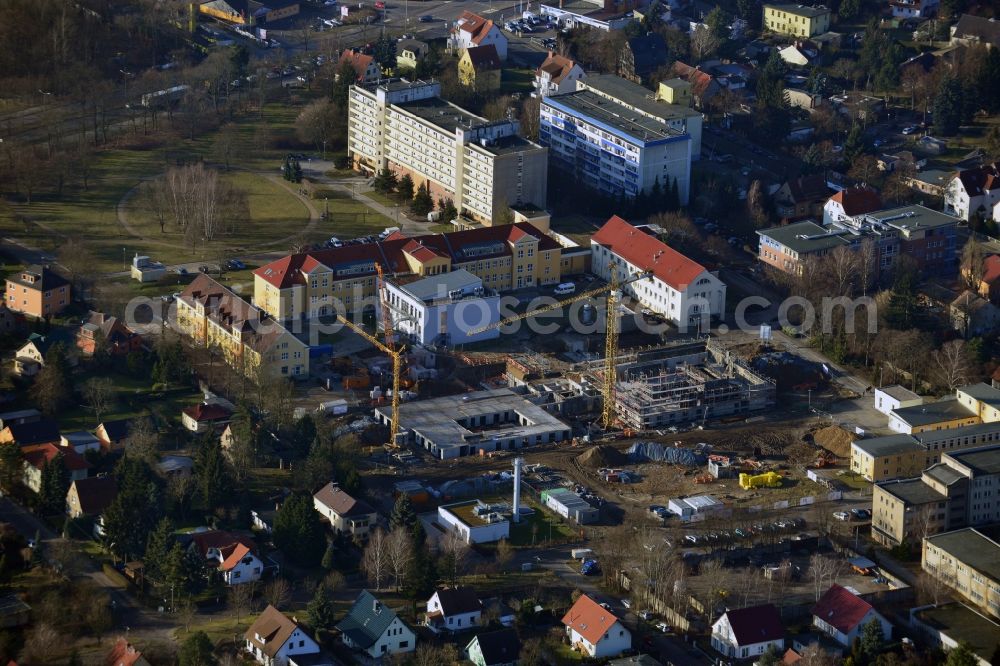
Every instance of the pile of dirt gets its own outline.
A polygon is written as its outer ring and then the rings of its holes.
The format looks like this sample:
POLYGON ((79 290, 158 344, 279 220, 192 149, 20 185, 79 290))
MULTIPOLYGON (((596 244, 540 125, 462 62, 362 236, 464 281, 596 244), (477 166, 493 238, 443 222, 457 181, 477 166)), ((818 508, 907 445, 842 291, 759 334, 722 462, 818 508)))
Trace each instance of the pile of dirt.
POLYGON ((593 446, 581 454, 577 458, 577 462, 584 466, 595 468, 622 466, 628 463, 628 457, 623 453, 617 449, 609 445, 593 446))
POLYGON ((818 430, 813 433, 814 443, 840 458, 850 458, 851 445, 855 438, 852 433, 838 426, 827 426, 818 430))
POLYGON ((811 466, 816 459, 817 455, 816 448, 803 442, 797 442, 787 447, 784 452, 787 457, 789 463, 800 465, 811 466))

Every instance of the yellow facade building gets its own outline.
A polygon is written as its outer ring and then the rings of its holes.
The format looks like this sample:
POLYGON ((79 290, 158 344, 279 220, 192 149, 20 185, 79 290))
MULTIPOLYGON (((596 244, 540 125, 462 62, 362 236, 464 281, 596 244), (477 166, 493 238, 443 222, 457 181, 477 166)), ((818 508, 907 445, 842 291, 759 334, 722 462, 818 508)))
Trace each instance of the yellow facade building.
POLYGON ((811 6, 795 4, 766 4, 763 8, 763 22, 765 30, 785 35, 806 38, 829 32, 831 13, 830 9, 824 6, 811 6))
POLYGON ((972 527, 952 531, 925 538, 923 542, 922 563, 923 570, 952 589, 965 599, 995 617, 1000 617, 1000 544, 996 539, 996 531, 983 528, 977 529, 972 527))
POLYGON ((177 301, 177 328, 197 345, 219 350, 226 363, 242 374, 257 378, 274 378, 278 377, 305 378, 309 373, 309 347, 274 320, 263 315, 262 311, 206 275, 201 274, 183 291, 177 301))
POLYGON ((495 47, 491 44, 465 49, 463 50, 458 63, 458 75, 460 83, 464 86, 479 91, 490 91, 499 90, 501 83, 501 71, 502 63, 495 47))
MULTIPOLYGON (((255 270, 254 303, 272 317, 282 321, 329 316, 339 311, 356 312, 374 307, 377 263, 387 275, 398 277, 411 276, 427 277, 463 269, 480 278, 484 287, 496 291, 558 284, 564 274, 563 248, 557 241, 527 222, 508 225, 476 228, 444 234, 430 234, 408 238, 398 232, 379 242, 350 245, 288 256, 255 270)), ((586 265, 579 251, 579 256, 565 265, 573 273, 583 273, 586 265)))

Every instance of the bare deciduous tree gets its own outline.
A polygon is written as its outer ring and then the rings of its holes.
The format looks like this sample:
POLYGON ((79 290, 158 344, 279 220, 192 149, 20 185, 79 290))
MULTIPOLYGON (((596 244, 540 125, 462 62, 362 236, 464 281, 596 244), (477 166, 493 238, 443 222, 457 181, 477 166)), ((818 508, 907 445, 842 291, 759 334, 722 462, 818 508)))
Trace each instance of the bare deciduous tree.
POLYGON ((404 526, 400 526, 390 532, 386 540, 386 547, 390 570, 397 590, 401 588, 406 573, 413 558, 413 542, 408 529, 404 526))
POLYGON ((288 603, 291 597, 291 591, 288 581, 280 576, 276 576, 270 581, 266 585, 263 592, 263 596, 266 603, 280 610, 288 603))
POLYGON ((497 566, 502 574, 505 572, 507 567, 514 555, 513 548, 507 539, 502 539, 497 543, 496 554, 496 558, 497 566))
POLYGON ((114 397, 115 393, 114 385, 110 379, 101 377, 95 377, 90 379, 84 384, 83 389, 84 396, 87 403, 93 411, 96 419, 99 424, 102 420, 103 416, 114 397))
POLYGON ((49 664, 54 663, 54 655, 62 650, 62 644, 59 633, 48 623, 39 623, 27 634, 20 660, 26 663, 37 664, 49 664))
POLYGON ((699 62, 711 56, 716 53, 721 45, 721 39, 711 31, 707 26, 702 25, 698 25, 690 37, 690 46, 692 58, 695 62, 699 62))
POLYGON ((390 575, 391 571, 388 538, 382 527, 377 527, 370 536, 369 541, 364 551, 361 563, 361 567, 367 576, 369 581, 375 586, 376 591, 380 591, 382 586, 390 575))
POLYGON ((971 367, 970 355, 965 341, 957 339, 944 344, 939 348, 931 353, 932 365, 937 382, 941 385, 947 387, 949 392, 953 392, 955 388, 967 383, 971 367))
POLYGON ((815 599, 817 602, 822 595, 838 577, 842 568, 842 564, 839 559, 828 557, 819 553, 815 553, 810 557, 809 564, 809 573, 813 584, 815 599))
POLYGON ((457 531, 450 531, 441 541, 440 547, 442 556, 446 561, 445 566, 451 570, 446 571, 453 584, 456 583, 459 577, 463 572, 469 555, 470 549, 469 545, 457 531))
POLYGON ((981 244, 973 238, 970 238, 963 248, 960 265, 961 273, 967 284, 970 288, 978 293, 983 276, 985 272, 985 253, 981 244))
POLYGON ((255 583, 244 583, 231 586, 229 592, 229 596, 230 604, 234 614, 236 624, 238 625, 242 616, 245 616, 249 611, 252 603, 255 590, 255 583))

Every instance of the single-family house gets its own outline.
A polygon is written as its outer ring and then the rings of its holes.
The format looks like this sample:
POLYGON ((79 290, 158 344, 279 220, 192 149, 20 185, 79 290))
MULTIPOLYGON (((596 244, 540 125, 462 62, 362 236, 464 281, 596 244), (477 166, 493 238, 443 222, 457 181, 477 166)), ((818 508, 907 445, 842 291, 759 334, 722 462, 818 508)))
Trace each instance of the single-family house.
POLYGON ((690 94, 696 108, 703 110, 707 109, 709 104, 714 97, 722 91, 722 86, 711 74, 702 70, 698 67, 689 65, 678 60, 673 65, 672 71, 675 76, 691 85, 690 94))
POLYGON ((214 530, 193 535, 190 547, 204 558, 207 565, 211 565, 220 571, 223 580, 228 586, 257 581, 262 577, 264 566, 257 554, 257 547, 254 541, 249 537, 219 530, 214 530))
POLYGON ((784 647, 784 626, 778 611, 771 603, 762 605, 727 611, 713 624, 711 642, 713 648, 728 658, 741 659, 753 659, 765 653, 769 648, 773 648, 780 654, 784 647))
POLYGON ((24 331, 26 326, 26 319, 24 315, 14 311, 9 308, 0 300, 0 336, 8 335, 12 336, 17 335, 24 331))
POLYGON ((823 225, 829 225, 835 222, 852 222, 865 214, 881 210, 883 206, 880 197, 874 189, 867 187, 852 187, 840 191, 831 196, 824 206, 823 213, 823 225))
POLYGON ((850 590, 834 583, 812 608, 813 626, 848 648, 860 634, 863 626, 873 620, 877 620, 882 625, 883 635, 886 639, 891 638, 892 624, 877 612, 872 605, 850 590))
POLYGON ((779 50, 779 55, 785 63, 794 67, 807 67, 818 58, 819 53, 817 49, 811 48, 802 42, 796 42, 785 47, 779 50))
MULTIPOLYGON (((977 291, 980 296, 995 303, 1000 299, 1000 255, 989 255, 983 261, 977 291)), ((962 277, 968 280, 971 278, 969 267, 962 267, 962 277)))
POLYGON ((244 634, 246 651, 251 654, 256 661, 264 666, 284 666, 289 663, 289 659, 302 655, 316 655, 320 653, 320 648, 307 631, 287 617, 272 605, 268 605, 244 634))
POLYGON ((775 208, 778 215, 782 218, 789 220, 797 220, 809 217, 818 217, 822 214, 823 208, 830 196, 830 190, 827 186, 825 178, 822 174, 812 174, 787 181, 775 192, 774 197, 775 208))
POLYGON ((12 423, 4 427, 0 434, 0 444, 16 444, 22 447, 49 443, 59 444, 61 437, 59 426, 56 421, 49 419, 44 419, 36 421, 21 423, 12 423))
POLYGON ((66 353, 66 360, 71 366, 75 366, 77 362, 76 355, 70 352, 71 340, 61 329, 46 334, 32 333, 24 344, 14 354, 14 373, 22 377, 33 377, 44 367, 46 355, 55 344, 62 344, 66 353))
POLYGON ((1000 308, 984 298, 970 290, 965 290, 951 303, 949 309, 953 328, 967 338, 990 334, 997 331, 1000 326, 1000 308))
POLYGON ((143 342, 142 337, 131 329, 117 317, 103 313, 91 311, 81 326, 77 331, 75 343, 77 348, 86 356, 91 356, 100 350, 114 356, 121 356, 141 349, 143 342))
POLYGON ((571 59, 550 50, 546 59, 535 71, 535 91, 541 97, 575 91, 576 87, 576 81, 585 78, 586 74, 582 67, 571 59))
POLYGON ((969 46, 981 44, 991 48, 1000 48, 1000 22, 993 18, 967 14, 963 14, 955 25, 950 30, 951 43, 969 46))
POLYGON ((457 19, 451 32, 448 44, 450 48, 456 51, 488 45, 493 45, 502 61, 506 61, 508 48, 508 39, 493 21, 468 11, 464 11, 457 19))
POLYGON ((426 56, 429 51, 429 45, 425 41, 407 38, 397 40, 397 69, 402 68, 415 69, 420 61, 426 56))
POLYGON ((655 71, 666 64, 668 51, 664 38, 658 32, 651 32, 627 40, 619 52, 617 66, 617 75, 638 84, 648 81, 655 71))
POLYGON ((463 631, 480 626, 483 607, 482 602, 470 587, 454 587, 435 591, 426 604, 425 625, 436 633, 463 631))
POLYGON ((521 647, 521 643, 515 631, 508 628, 476 635, 465 647, 463 651, 467 659, 477 666, 514 666, 518 664, 521 647))
POLYGON ((11 424, 16 424, 36 422, 42 420, 42 413, 38 409, 32 408, 19 410, 0 413, 0 430, 11 424))
POLYGON ((153 468, 161 478, 168 479, 172 477, 188 477, 192 475, 194 466, 194 459, 188 456, 174 455, 163 455, 153 468))
POLYGON ((89 451, 100 451, 102 447, 99 439, 91 433, 86 431, 75 431, 61 434, 59 445, 65 448, 71 448, 78 453, 82 455, 89 451))
POLYGON ((230 422, 233 412, 226 407, 217 403, 202 402, 182 410, 182 423, 185 429, 197 434, 203 433, 215 428, 220 428, 230 422))
POLYGON ((46 443, 22 447, 24 470, 23 481, 24 485, 36 493, 40 493, 43 472, 46 466, 52 462, 57 456, 61 455, 71 483, 75 481, 87 478, 91 464, 82 456, 71 449, 65 449, 51 443, 46 443))
POLYGON ((956 172, 952 170, 934 169, 921 171, 906 178, 906 184, 913 189, 919 192, 933 196, 939 197, 943 197, 944 192, 954 176, 956 172))
POLYGON ((631 633, 614 614, 583 593, 578 599, 562 619, 570 644, 573 648, 592 658, 601 658, 614 657, 631 648, 631 633))
POLYGON ((100 442, 103 450, 107 452, 116 451, 124 449, 132 431, 142 421, 149 425, 152 432, 152 426, 147 417, 106 420, 99 424, 95 430, 95 435, 100 442))
POLYGON ((495 46, 491 44, 463 49, 458 62, 458 74, 459 82, 464 86, 477 91, 491 91, 500 89, 502 64, 495 46))
POLYGON ((136 648, 123 637, 119 637, 110 651, 105 657, 103 664, 106 666, 150 666, 150 664, 136 648))
POLYGON ((345 49, 342 53, 340 59, 341 64, 347 62, 351 64, 355 71, 356 75, 356 83, 370 83, 378 81, 382 75, 381 69, 372 56, 365 54, 359 50, 349 49, 345 49))
POLYGON ((904 19, 915 18, 928 18, 936 13, 940 3, 939 0, 889 0, 889 4, 894 18, 904 19))
POLYGON ((362 651, 370 658, 377 659, 391 655, 411 652, 415 650, 416 635, 398 616, 394 610, 385 606, 367 590, 363 590, 359 595, 345 617, 336 627, 340 631, 344 644, 353 649, 362 651))
POLYGON ((378 515, 375 509, 362 500, 356 499, 342 489, 332 481, 314 494, 314 506, 321 516, 329 521, 335 532, 339 534, 345 534, 358 540, 363 540, 367 538, 369 531, 377 524, 378 515))
POLYGON ((990 216, 996 203, 1000 201, 1000 161, 969 169, 962 170, 946 185, 944 193, 944 212, 969 221, 978 213, 985 218, 990 216))
POLYGON ((6 306, 11 310, 35 318, 47 318, 57 314, 71 303, 71 286, 67 280, 47 266, 32 265, 7 277, 5 294, 6 306))
POLYGON ((117 495, 118 489, 116 480, 113 475, 86 478, 73 481, 67 493, 66 502, 66 513, 71 518, 78 518, 82 516, 99 516, 108 508, 117 495))

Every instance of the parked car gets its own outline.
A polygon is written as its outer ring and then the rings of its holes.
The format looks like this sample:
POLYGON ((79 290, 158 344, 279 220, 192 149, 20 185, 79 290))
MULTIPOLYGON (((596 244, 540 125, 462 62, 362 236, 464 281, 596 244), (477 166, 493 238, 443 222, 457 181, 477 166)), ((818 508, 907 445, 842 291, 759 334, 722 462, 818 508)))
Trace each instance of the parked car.
POLYGON ((623 599, 622 598, 621 603, 624 608, 629 609, 631 608, 631 601, 628 599, 623 599))
POLYGON ((917 132, 918 128, 914 126, 908 126, 904 128, 903 129, 901 133, 904 135, 909 135, 913 134, 917 132))
POLYGON ((571 282, 566 282, 560 284, 555 288, 553 293, 556 295, 568 295, 573 294, 576 290, 576 285, 571 282))
POLYGON ((237 259, 229 259, 225 265, 226 269, 231 270, 241 270, 245 268, 245 264, 241 261, 237 259))
POLYGON ((638 616, 643 620, 647 621, 653 618, 653 613, 648 610, 639 611, 638 616))
POLYGON ((419 21, 425 23, 434 21, 434 17, 433 16, 428 14, 429 15, 423 15, 419 17, 419 21))
POLYGON ((187 275, 188 271, 185 267, 181 266, 174 269, 175 273, 179 275, 187 275))
POLYGON ((663 633, 667 633, 670 629, 670 626, 664 621, 660 621, 662 622, 657 623, 656 628, 663 633))
POLYGON ((206 265, 201 265, 198 270, 202 273, 206 273, 206 274, 210 272, 210 268, 206 265))
POLYGON ((867 520, 871 518, 871 512, 865 509, 858 508, 850 510, 850 514, 856 519, 859 520, 867 520))
POLYGON ((843 511, 838 511, 833 514, 833 517, 838 520, 845 521, 849 521, 850 517, 848 513, 843 511))

